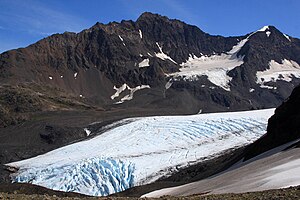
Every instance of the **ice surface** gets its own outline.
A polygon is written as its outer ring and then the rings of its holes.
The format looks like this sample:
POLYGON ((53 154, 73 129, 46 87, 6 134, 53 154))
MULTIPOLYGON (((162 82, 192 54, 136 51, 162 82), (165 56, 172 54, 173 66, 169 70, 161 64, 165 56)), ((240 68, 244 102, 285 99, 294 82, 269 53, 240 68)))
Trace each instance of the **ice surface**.
POLYGON ((224 193, 240 193, 273 189, 285 188, 287 187, 300 185, 300 148, 295 148, 285 149, 288 147, 300 141, 297 140, 277 147, 244 162, 240 161, 225 171, 202 180, 176 187, 159 190, 144 195, 141 197, 158 197, 164 195, 176 195, 174 196, 185 195, 200 194, 208 191, 213 194, 224 193))
POLYGON ((139 63, 139 68, 147 67, 150 66, 149 63, 149 59, 144 59, 143 61, 139 63))
POLYGON ((257 79, 256 83, 260 84, 261 89, 262 88, 273 89, 273 87, 271 86, 265 85, 265 83, 270 82, 275 82, 278 80, 286 81, 288 82, 292 81, 292 77, 300 78, 300 67, 298 63, 294 61, 285 59, 281 61, 283 62, 282 63, 278 63, 272 59, 269 63, 269 69, 267 69, 263 71, 259 71, 256 73, 257 79))
POLYGON ((13 175, 13 181, 18 182, 28 182, 54 189, 65 191, 73 191, 93 195, 105 195, 120 191, 133 186, 150 183, 162 177, 167 176, 178 169, 213 157, 228 149, 246 145, 257 139, 265 133, 268 119, 273 113, 275 109, 240 112, 204 114, 188 116, 172 116, 146 117, 126 119, 115 123, 105 132, 88 140, 83 141, 66 146, 33 158, 8 164, 20 169, 18 173, 13 175))
POLYGON ((158 42, 156 42, 156 44, 158 47, 160 51, 159 53, 155 53, 155 56, 163 60, 166 60, 167 59, 171 61, 176 64, 177 64, 172 58, 167 55, 162 51, 162 47, 160 46, 158 42))

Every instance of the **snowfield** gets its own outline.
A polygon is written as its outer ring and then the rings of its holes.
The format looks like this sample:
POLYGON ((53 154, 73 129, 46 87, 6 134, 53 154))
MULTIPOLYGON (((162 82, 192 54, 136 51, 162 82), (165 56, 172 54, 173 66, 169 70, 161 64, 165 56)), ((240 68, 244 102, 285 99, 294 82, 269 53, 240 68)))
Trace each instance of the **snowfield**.
POLYGON ((257 77, 257 83, 261 85, 259 87, 272 89, 272 87, 265 85, 265 83, 270 82, 275 82, 278 80, 280 80, 288 82, 292 81, 292 77, 299 78, 300 78, 300 67, 298 63, 292 60, 283 59, 281 62, 283 63, 278 63, 272 59, 269 63, 269 69, 262 71, 257 71, 256 75, 257 77))
POLYGON ((8 164, 7 165, 20 168, 18 173, 12 175, 13 182, 27 182, 62 191, 73 191, 90 195, 102 196, 125 190, 130 187, 153 182, 158 179, 169 175, 173 172, 183 167, 194 164, 221 154, 225 150, 246 145, 261 137, 266 131, 268 118, 274 113, 274 109, 226 113, 217 113, 186 116, 172 116, 146 117, 125 119, 115 123, 105 132, 93 138, 66 146, 33 158, 8 164))
POLYGON ((300 185, 300 148, 292 148, 287 150, 285 149, 300 140, 296 140, 296 141, 288 143, 266 152, 245 162, 239 162, 226 171, 203 180, 171 188, 167 188, 159 190, 144 195, 141 197, 159 197, 164 195, 181 196, 205 193, 209 192, 210 194, 233 193, 241 193, 283 188, 300 185))

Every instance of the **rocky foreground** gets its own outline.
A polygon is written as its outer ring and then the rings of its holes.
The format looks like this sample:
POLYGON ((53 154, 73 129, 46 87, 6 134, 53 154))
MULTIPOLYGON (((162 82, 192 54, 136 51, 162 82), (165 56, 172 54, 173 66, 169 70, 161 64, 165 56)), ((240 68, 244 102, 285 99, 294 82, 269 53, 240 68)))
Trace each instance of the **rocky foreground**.
MULTIPOLYGON (((246 199, 257 200, 277 200, 275 199, 295 200, 300 198, 300 186, 292 187, 285 189, 270 190, 259 192, 254 192, 238 194, 229 194, 207 195, 196 195, 184 197, 178 197, 164 196, 157 199, 172 200, 183 200, 188 199, 193 200, 197 199, 202 200, 215 200, 219 199, 226 200, 242 200, 246 199)), ((103 198, 95 197, 90 197, 84 196, 86 197, 80 196, 76 197, 72 195, 63 196, 59 194, 24 194, 20 193, 20 190, 16 190, 8 193, 6 192, 0 192, 0 199, 40 199, 42 200, 47 199, 49 200, 60 199, 109 199, 111 200, 116 199, 120 200, 127 199, 138 199, 140 198, 112 197, 101 197, 103 198)), ((149 198, 142 198, 145 199, 151 199, 149 198)))

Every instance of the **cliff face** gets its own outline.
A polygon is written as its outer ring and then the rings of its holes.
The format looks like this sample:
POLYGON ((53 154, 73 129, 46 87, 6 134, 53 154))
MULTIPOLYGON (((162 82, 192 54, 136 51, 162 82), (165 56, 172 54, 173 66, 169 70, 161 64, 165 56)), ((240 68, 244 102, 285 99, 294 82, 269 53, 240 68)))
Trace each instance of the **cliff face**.
POLYGON ((286 143, 294 141, 300 138, 300 86, 297 86, 293 91, 289 98, 284 102, 275 110, 275 114, 268 120, 267 134, 251 145, 246 149, 246 154, 245 158, 248 159, 260 154, 273 148, 277 147, 286 143))

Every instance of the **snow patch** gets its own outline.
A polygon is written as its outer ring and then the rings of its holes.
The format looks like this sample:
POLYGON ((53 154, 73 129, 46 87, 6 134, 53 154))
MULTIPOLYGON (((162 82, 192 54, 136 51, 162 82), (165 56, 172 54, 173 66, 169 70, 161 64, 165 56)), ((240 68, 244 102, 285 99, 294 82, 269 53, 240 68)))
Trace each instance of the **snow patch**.
POLYGON ((141 40, 143 37, 142 32, 139 28, 139 33, 141 40))
POLYGON ((165 85, 165 89, 168 90, 172 85, 173 84, 173 80, 171 78, 165 85))
POLYGON ((278 63, 272 59, 269 63, 269 69, 267 69, 263 71, 257 71, 256 75, 257 79, 256 83, 260 84, 260 87, 263 88, 274 89, 274 87, 269 86, 265 85, 265 83, 270 82, 275 82, 278 80, 280 80, 288 82, 292 81, 292 77, 300 78, 300 67, 298 63, 294 61, 285 59, 281 61, 283 62, 282 63, 278 63))
POLYGON ((199 57, 191 54, 187 61, 181 64, 180 72, 173 73, 167 75, 182 78, 185 80, 198 80, 200 76, 207 76, 209 81, 218 86, 228 91, 230 91, 229 83, 232 78, 226 74, 232 69, 243 64, 243 57, 237 57, 237 53, 247 40, 243 40, 231 49, 233 50, 226 53, 222 53, 221 55, 216 55, 208 56, 204 55, 199 57))
POLYGON ((63 75, 61 75, 60 78, 63 78, 63 75))
POLYGON ((274 109, 225 113, 216 113, 186 116, 162 116, 133 118, 122 120, 111 125, 107 131, 90 139, 71 144, 54 150, 45 154, 25 160, 7 164, 19 168, 18 172, 12 176, 14 182, 30 182, 34 184, 57 190, 78 192, 91 195, 102 196, 121 191, 133 186, 150 183, 162 177, 168 176, 172 173, 183 167, 200 162, 218 155, 227 149, 247 145, 261 137, 266 131, 268 118, 274 113, 274 109))
POLYGON ((255 91, 255 89, 251 88, 249 90, 250 94, 251 93, 255 91))
POLYGON ((119 34, 118 36, 119 38, 122 42, 123 46, 126 46, 124 42, 124 40, 119 34))
POLYGON ((127 86, 128 87, 126 83, 122 85, 122 86, 118 88, 117 88, 115 85, 113 89, 116 90, 115 94, 112 95, 111 98, 113 100, 117 97, 119 97, 120 93, 126 90, 127 86))
POLYGON ((78 74, 77 72, 75 73, 74 74, 74 78, 76 78, 78 74))
POLYGON ((49 79, 52 80, 54 78, 51 76, 49 76, 49 79))
POLYGON ((147 59, 149 58, 145 59, 141 62, 139 64, 139 68, 147 67, 150 66, 149 63, 149 59, 147 59))
POLYGON ((266 33, 267 37, 269 37, 271 33, 272 32, 268 31, 266 33))
POLYGON ((285 38, 291 42, 291 40, 289 36, 285 34, 283 34, 285 38))
POLYGON ((91 132, 88 128, 84 128, 84 130, 86 134, 86 136, 88 136, 92 133, 91 132))
POLYGON ((269 30, 269 26, 265 26, 260 29, 255 32, 266 32, 264 31, 269 30))
POLYGON ((158 42, 156 42, 156 44, 158 47, 160 52, 159 53, 155 53, 155 56, 163 60, 167 60, 167 59, 171 61, 176 64, 177 64, 172 58, 167 55, 162 51, 162 47, 160 46, 158 42))
POLYGON ((123 43, 124 39, 119 35, 118 36, 119 38, 123 43))
POLYGON ((130 94, 126 95, 122 98, 120 98, 122 99, 114 104, 119 104, 125 102, 123 101, 128 101, 133 99, 133 96, 136 91, 148 88, 149 90, 150 86, 148 85, 144 85, 138 86, 134 88, 130 88, 127 84, 127 88, 130 92, 130 94))
POLYGON ((118 87, 114 86, 114 90, 116 90, 115 94, 112 95, 111 98, 113 101, 117 96, 118 98, 120 94, 127 89, 129 90, 130 94, 126 95, 122 98, 120 98, 122 99, 114 104, 119 104, 124 102, 125 101, 132 100, 133 98, 133 96, 136 91, 148 88, 150 88, 150 86, 148 85, 144 85, 138 86, 134 88, 130 88, 125 82, 121 87, 117 88, 118 87))

